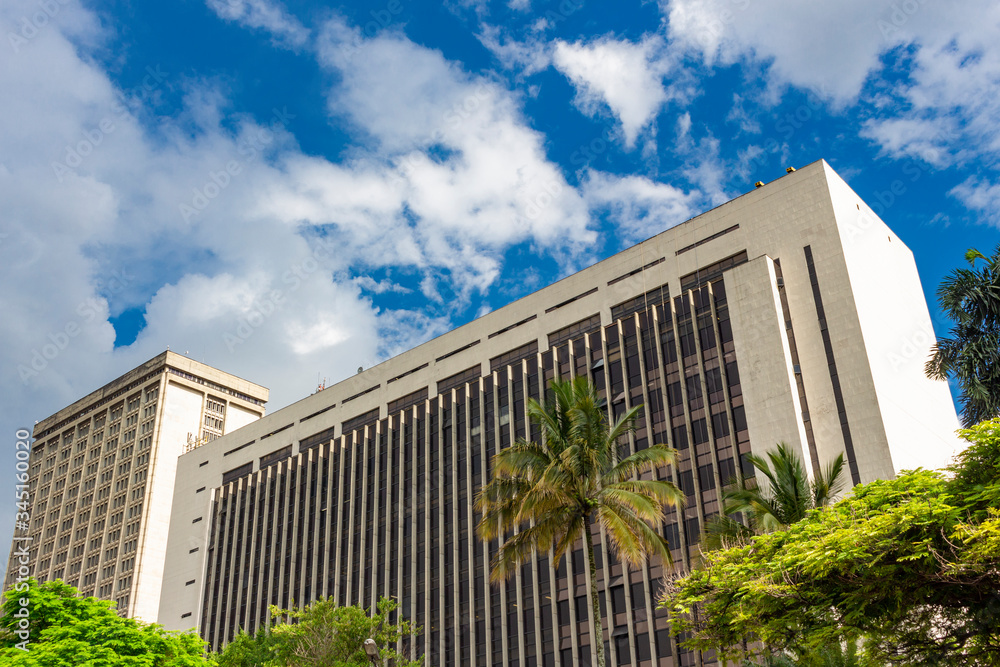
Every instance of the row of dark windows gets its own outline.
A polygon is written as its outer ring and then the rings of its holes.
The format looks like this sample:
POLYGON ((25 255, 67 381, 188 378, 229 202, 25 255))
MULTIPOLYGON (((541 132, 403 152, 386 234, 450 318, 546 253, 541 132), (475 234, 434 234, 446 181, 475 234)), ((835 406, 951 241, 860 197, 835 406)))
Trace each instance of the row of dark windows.
MULTIPOLYGON (((527 398, 538 398, 551 378, 587 374, 608 398, 611 418, 633 405, 645 404, 634 439, 622 446, 628 451, 663 442, 679 449, 678 469, 657 471, 657 476, 674 480, 689 498, 686 508, 672 508, 662 529, 679 563, 696 557, 700 525, 718 511, 718 489, 740 470, 752 474, 744 459, 750 448, 724 289, 720 280, 674 298, 664 295, 657 304, 600 331, 583 332, 539 355, 527 346, 493 367, 495 373, 473 383, 381 420, 374 419, 331 444, 332 433, 310 452, 280 462, 276 467, 224 488, 214 512, 203 633, 216 647, 232 638, 238 627, 252 631, 266 621, 268 604, 287 606, 336 593, 339 602, 368 605, 384 591, 400 597, 402 618, 412 618, 425 628, 412 647, 435 665, 467 664, 474 653, 478 664, 522 665, 554 665, 556 655, 572 657, 575 638, 579 660, 589 660, 589 605, 581 543, 556 568, 552 579, 546 557, 524 566, 518 578, 490 587, 487 567, 499 544, 482 544, 474 534, 478 517, 471 509, 476 492, 490 475, 490 456, 519 437, 537 438, 537 429, 524 418, 527 398), (253 540, 253 559, 242 558, 253 540)), ((665 616, 654 604, 664 572, 658 563, 630 573, 599 540, 597 552, 608 588, 601 592, 603 615, 609 613, 604 599, 610 590, 609 653, 618 664, 644 664, 654 658, 694 659, 669 638, 665 616), (629 639, 628 617, 646 629, 629 639)))

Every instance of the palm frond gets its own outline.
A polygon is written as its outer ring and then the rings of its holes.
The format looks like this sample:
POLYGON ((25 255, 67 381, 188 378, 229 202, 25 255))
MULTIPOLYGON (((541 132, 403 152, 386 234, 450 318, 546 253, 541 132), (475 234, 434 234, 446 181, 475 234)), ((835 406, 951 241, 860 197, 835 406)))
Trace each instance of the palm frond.
POLYGON ((531 486, 527 481, 517 478, 495 478, 489 483, 477 494, 474 506, 482 515, 481 519, 477 527, 477 532, 483 540, 497 539, 510 527, 520 523, 519 514, 521 509, 520 498, 530 490, 531 486))
POLYGON ((668 563, 672 562, 667 541, 655 531, 633 511, 631 505, 609 502, 602 502, 598 509, 598 517, 619 559, 631 566, 638 567, 644 564, 649 553, 658 555, 668 563))
POLYGON ((565 511, 552 513, 547 519, 517 532, 502 544, 491 564, 491 581, 501 581, 515 573, 520 565, 534 554, 535 550, 547 551, 561 543, 566 529, 571 525, 572 512, 565 511))
POLYGON ((819 478, 813 482, 813 507, 823 507, 828 505, 840 492, 843 485, 843 471, 845 464, 844 454, 839 454, 833 461, 829 462, 819 478))
POLYGON ((745 544, 755 532, 742 523, 726 515, 715 515, 706 521, 701 534, 701 547, 703 551, 711 551, 728 548, 745 544))
POLYGON ((654 499, 640 493, 623 488, 620 484, 602 489, 597 498, 598 503, 610 503, 616 506, 626 507, 639 518, 645 521, 656 523, 661 523, 665 517, 664 507, 654 499))
POLYGON ((493 458, 494 474, 501 475, 518 476, 533 479, 541 475, 552 461, 552 456, 546 448, 536 443, 519 440, 509 447, 498 452, 493 458))
POLYGON ((605 531, 613 549, 620 561, 632 564, 644 558, 643 545, 630 523, 625 520, 622 508, 611 503, 603 503, 598 507, 597 514, 598 520, 605 531))
POLYGON ((566 531, 561 538, 555 545, 553 549, 553 565, 557 566, 559 562, 567 551, 573 546, 575 542, 587 533, 586 519, 581 513, 574 514, 566 526, 566 531))
POLYGON ((646 471, 663 466, 676 465, 677 451, 664 445, 656 445, 639 451, 620 461, 604 477, 603 484, 611 484, 629 479, 646 471))
POLYGON ((627 480, 605 486, 605 489, 620 489, 642 495, 662 506, 683 507, 685 500, 685 495, 676 485, 669 481, 661 480, 627 480))

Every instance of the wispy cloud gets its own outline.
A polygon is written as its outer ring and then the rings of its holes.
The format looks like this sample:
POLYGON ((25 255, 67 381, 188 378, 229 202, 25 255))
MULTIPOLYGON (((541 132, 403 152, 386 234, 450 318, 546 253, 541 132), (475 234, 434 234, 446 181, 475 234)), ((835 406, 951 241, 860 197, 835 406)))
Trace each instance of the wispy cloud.
POLYGON ((1000 156, 1000 103, 994 92, 1000 84, 1000 44, 995 37, 1000 26, 1000 5, 990 0, 972 0, 961 7, 937 3, 872 3, 866 0, 848 0, 836 3, 806 3, 772 0, 660 0, 672 44, 700 56, 706 65, 763 62, 771 85, 779 90, 791 86, 811 90, 841 110, 848 108, 862 120, 861 134, 881 147, 885 155, 895 158, 914 157, 941 168, 979 156, 987 156, 992 163, 1000 156))
POLYGON ((643 176, 621 176, 589 170, 581 187, 585 197, 592 208, 609 216, 614 224, 620 247, 626 247, 691 218, 694 212, 693 207, 699 203, 699 196, 695 193, 688 193, 668 184, 655 182, 643 176))
POLYGON ((235 22, 248 28, 262 30, 271 34, 273 42, 277 45, 290 48, 298 48, 306 44, 310 37, 310 31, 291 15, 283 4, 274 0, 206 0, 207 6, 221 18, 225 20, 235 22))
POLYGON ((653 120, 664 105, 673 96, 673 90, 665 84, 664 79, 674 68, 666 55, 665 44, 660 37, 652 36, 638 42, 604 38, 589 42, 567 43, 559 40, 554 44, 553 65, 569 78, 577 90, 577 105, 588 115, 598 115, 603 107, 607 109, 620 121, 627 148, 634 146, 640 133, 650 128, 653 120))

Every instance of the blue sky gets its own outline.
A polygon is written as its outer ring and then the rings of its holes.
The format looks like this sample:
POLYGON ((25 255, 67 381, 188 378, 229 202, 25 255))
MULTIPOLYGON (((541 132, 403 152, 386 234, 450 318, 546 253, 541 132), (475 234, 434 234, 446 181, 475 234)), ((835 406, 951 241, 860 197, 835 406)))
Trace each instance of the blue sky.
MULTIPOLYGON (((772 0, 672 0, 608 3, 534 0, 425 2, 397 0, 343 4, 266 0, 188 0, 160 3, 7 0, 0 9, 0 357, 0 429, 11 446, 0 492, 12 489, 15 433, 168 347, 272 388, 272 411, 310 394, 319 379, 336 380, 422 342, 783 174, 786 168, 825 158, 912 248, 928 295, 972 246, 991 251, 1000 241, 1000 97, 1000 5, 978 0, 946 5, 924 1, 812 3, 772 0)), ((0 537, 11 533, 14 502, 0 512, 0 537)), ((948 328, 931 300, 932 316, 939 334, 948 328)))

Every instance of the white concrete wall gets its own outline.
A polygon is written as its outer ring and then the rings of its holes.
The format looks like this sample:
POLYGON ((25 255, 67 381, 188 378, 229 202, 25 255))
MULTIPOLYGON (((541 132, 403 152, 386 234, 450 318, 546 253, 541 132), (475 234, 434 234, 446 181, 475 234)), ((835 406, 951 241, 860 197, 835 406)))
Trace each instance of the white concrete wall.
POLYGON ((163 594, 159 601, 156 622, 171 630, 185 630, 199 626, 201 615, 201 601, 204 589, 204 580, 214 487, 209 486, 209 476, 205 474, 205 462, 214 457, 221 466, 222 452, 217 450, 211 455, 209 444, 179 458, 169 517, 169 539, 165 546, 165 560, 167 564, 161 582, 163 594), (206 457, 199 456, 203 449, 206 457), (187 585, 192 579, 196 583, 187 585))
POLYGON ((763 455, 779 442, 786 442, 795 448, 806 467, 811 473, 810 458, 790 349, 786 335, 773 261, 768 256, 762 256, 727 273, 725 283, 739 368, 742 393, 746 407, 747 423, 753 454, 763 455))
POLYGON ((894 472, 918 467, 937 468, 945 466, 964 445, 955 433, 959 425, 947 382, 927 379, 924 366, 935 338, 924 294, 912 253, 902 242, 858 197, 839 176, 827 168, 832 202, 839 228, 851 287, 864 343, 856 348, 855 354, 865 356, 871 372, 880 421, 883 425, 894 472))
POLYGON ((203 411, 203 393, 168 380, 160 400, 157 436, 154 440, 147 480, 147 493, 133 585, 133 617, 152 622, 156 620, 158 613, 175 479, 178 457, 183 453, 188 433, 201 422, 203 411))
POLYGON ((260 414, 248 410, 234 403, 230 403, 227 407, 224 423, 224 433, 229 433, 238 429, 260 418, 260 414))

